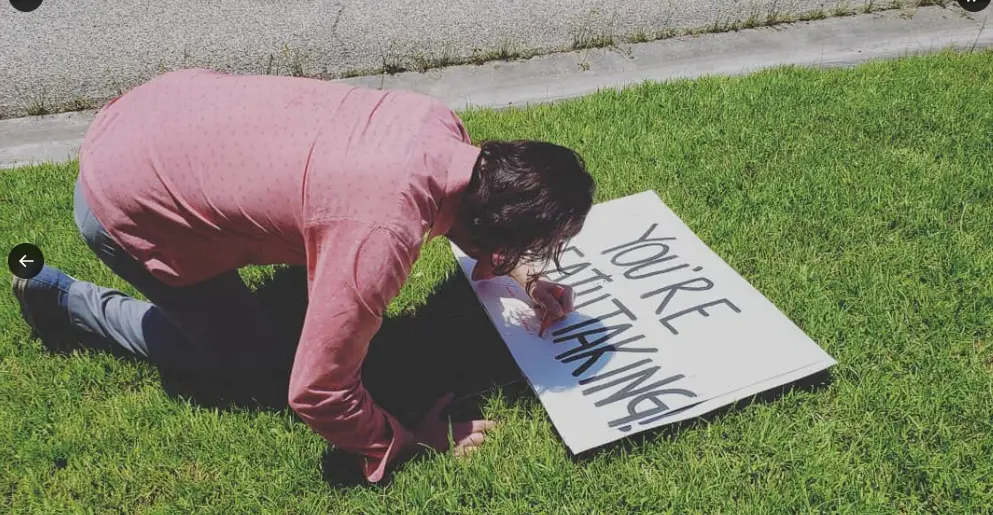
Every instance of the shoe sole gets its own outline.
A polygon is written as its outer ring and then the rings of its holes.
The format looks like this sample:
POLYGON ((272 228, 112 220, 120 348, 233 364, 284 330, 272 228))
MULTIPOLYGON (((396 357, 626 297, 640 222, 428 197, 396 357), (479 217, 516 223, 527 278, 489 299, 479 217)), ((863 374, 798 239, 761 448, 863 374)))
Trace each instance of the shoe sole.
POLYGON ((11 285, 13 292, 19 303, 22 317, 28 325, 31 330, 31 336, 39 338, 48 346, 53 345, 55 346, 50 348, 57 350, 65 347, 64 340, 68 337, 60 330, 52 330, 51 328, 43 331, 32 315, 26 299, 27 295, 27 289, 31 281, 14 276, 11 285))
POLYGON ((26 291, 29 281, 18 277, 14 276, 12 280, 12 290, 19 303, 21 314, 31 328, 33 332, 37 333, 37 326, 28 308, 25 296, 26 291))

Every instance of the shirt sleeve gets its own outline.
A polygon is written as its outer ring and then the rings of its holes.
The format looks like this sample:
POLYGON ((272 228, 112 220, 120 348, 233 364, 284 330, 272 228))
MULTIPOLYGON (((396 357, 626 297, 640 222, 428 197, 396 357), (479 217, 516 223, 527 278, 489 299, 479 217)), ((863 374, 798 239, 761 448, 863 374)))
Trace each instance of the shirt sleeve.
POLYGON ((308 261, 308 280, 309 302, 299 346, 295 356, 289 388, 289 406, 314 430, 334 445, 361 458, 364 475, 371 483, 380 481, 391 463, 416 448, 415 437, 391 415, 377 405, 362 384, 361 369, 371 339, 381 326, 383 315, 388 305, 401 289, 417 256, 417 249, 388 229, 350 221, 315 224, 305 230, 308 261))

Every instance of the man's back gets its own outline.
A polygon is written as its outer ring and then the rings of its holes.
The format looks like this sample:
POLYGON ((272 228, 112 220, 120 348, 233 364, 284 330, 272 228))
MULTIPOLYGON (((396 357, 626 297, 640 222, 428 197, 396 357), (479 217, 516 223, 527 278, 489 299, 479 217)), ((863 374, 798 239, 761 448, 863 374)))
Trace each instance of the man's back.
MULTIPOLYGON (((163 282, 178 285, 193 283, 221 272, 249 264, 305 263, 303 227, 316 218, 394 219, 400 216, 431 219, 433 206, 429 198, 444 188, 447 163, 432 163, 422 134, 430 112, 439 108, 438 100, 406 92, 369 90, 315 80, 285 77, 228 75, 205 70, 185 70, 165 74, 121 96, 102 110, 86 135, 80 155, 81 176, 92 210, 111 235, 163 282), (411 187, 422 194, 404 206, 397 199, 407 198, 411 187)), ((463 144, 469 139, 460 126, 447 127, 439 123, 442 149, 446 139, 463 144)))

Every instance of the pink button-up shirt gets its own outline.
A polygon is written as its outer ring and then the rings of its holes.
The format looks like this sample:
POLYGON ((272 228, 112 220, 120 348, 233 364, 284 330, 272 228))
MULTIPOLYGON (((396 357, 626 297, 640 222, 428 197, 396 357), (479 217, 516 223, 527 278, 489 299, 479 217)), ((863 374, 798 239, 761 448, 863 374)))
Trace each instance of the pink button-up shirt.
POLYGON ((415 444, 412 433, 377 405, 363 386, 359 371, 372 336, 379 330, 385 309, 403 285, 424 241, 449 230, 478 154, 458 116, 437 99, 408 92, 371 90, 303 78, 231 75, 197 69, 166 73, 114 100, 99 113, 85 137, 79 158, 83 190, 94 214, 114 240, 164 283, 182 287, 243 266, 285 263, 307 266, 309 305, 290 380, 290 406, 312 428, 336 446, 365 457, 365 475, 371 481, 379 481, 392 460, 415 444))

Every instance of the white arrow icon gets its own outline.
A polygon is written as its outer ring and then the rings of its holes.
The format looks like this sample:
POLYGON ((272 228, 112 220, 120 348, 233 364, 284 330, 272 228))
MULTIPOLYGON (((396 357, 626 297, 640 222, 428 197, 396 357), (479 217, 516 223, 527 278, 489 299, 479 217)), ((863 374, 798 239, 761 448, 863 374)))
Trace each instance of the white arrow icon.
POLYGON ((21 258, 20 257, 19 263, 24 267, 28 266, 27 265, 26 263, 33 263, 34 261, 29 259, 28 260, 26 255, 21 258))

